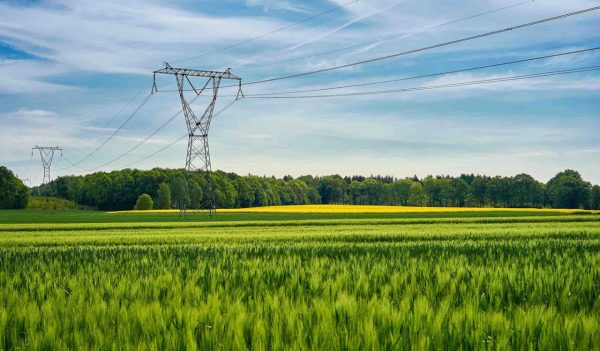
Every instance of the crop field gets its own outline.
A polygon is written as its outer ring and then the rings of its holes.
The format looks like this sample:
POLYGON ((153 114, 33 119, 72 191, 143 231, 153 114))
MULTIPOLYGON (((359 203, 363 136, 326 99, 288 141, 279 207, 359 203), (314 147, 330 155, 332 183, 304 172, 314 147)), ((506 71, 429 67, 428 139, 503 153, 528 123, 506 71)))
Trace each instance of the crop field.
POLYGON ((329 350, 437 350, 441 349, 504 350, 574 350, 599 349, 600 340, 600 215, 505 213, 393 215, 361 214, 218 214, 219 221, 194 220, 176 221, 176 214, 137 214, 133 213, 0 211, 0 349, 72 349, 329 350), (72 224, 71 216, 84 219, 72 224))

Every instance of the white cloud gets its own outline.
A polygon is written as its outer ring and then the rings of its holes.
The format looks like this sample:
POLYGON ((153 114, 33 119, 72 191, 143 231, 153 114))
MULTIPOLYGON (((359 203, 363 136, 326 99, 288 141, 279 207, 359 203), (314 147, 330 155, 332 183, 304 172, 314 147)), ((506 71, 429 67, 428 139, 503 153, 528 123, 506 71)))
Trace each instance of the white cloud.
POLYGON ((72 89, 70 87, 61 84, 53 83, 46 81, 51 77, 60 74, 68 72, 66 68, 59 64, 39 62, 28 60, 4 60, 0 66, 0 75, 2 78, 0 85, 0 93, 7 93, 11 94, 18 93, 37 93, 58 92, 72 89))
POLYGON ((305 6, 299 4, 284 0, 246 0, 246 4, 249 6, 257 6, 263 8, 263 11, 267 12, 272 9, 279 10, 283 10, 301 13, 309 13, 310 9, 305 6))
POLYGON ((60 120, 57 113, 51 111, 30 109, 26 108, 21 108, 16 111, 7 113, 6 116, 9 119, 15 119, 21 122, 39 123, 46 124, 53 124, 59 122, 60 120))
POLYGON ((407 0, 400 0, 386 6, 370 12, 366 14, 362 14, 351 20, 343 24, 315 37, 294 45, 284 50, 292 51, 299 48, 320 40, 322 40, 352 25, 358 22, 363 21, 372 17, 388 11, 401 3, 405 2, 407 0))
POLYGON ((217 17, 175 9, 147 2, 131 1, 62 1, 59 6, 32 6, 20 7, 0 3, 0 35, 16 48, 46 59, 67 65, 73 70, 86 70, 100 72, 146 74, 157 67, 164 60, 175 60, 201 53, 234 41, 247 39, 275 29, 282 25, 281 21, 262 18, 242 17, 217 17))

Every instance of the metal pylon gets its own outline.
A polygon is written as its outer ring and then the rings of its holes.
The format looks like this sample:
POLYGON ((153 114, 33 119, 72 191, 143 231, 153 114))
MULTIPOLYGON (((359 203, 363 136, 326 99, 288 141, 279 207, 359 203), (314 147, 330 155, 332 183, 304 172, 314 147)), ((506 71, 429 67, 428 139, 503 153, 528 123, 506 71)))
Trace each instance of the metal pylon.
POLYGON ((51 179, 51 166, 53 159, 55 151, 60 151, 62 157, 62 149, 57 146, 53 147, 41 147, 36 145, 36 146, 32 148, 32 156, 35 149, 39 150, 40 155, 42 163, 44 170, 44 174, 42 182, 42 184, 50 183, 51 179))
MULTIPOLYGON (((203 200, 201 209, 208 209, 211 217, 216 214, 216 202, 213 183, 210 174, 212 170, 208 138, 210 126, 222 79, 232 79, 238 81, 238 98, 241 94, 241 78, 232 74, 230 68, 223 72, 176 68, 171 67, 167 62, 164 67, 153 74, 170 74, 175 76, 188 132, 188 143, 185 170, 185 198, 180 207, 180 217, 184 218, 186 209, 186 202, 189 196, 189 180, 191 172, 201 172, 205 174, 208 192, 203 200), (185 95, 186 81, 196 95, 192 102, 206 90, 212 90, 212 96, 209 103, 200 118, 195 115, 185 95), (196 89, 190 80, 189 76, 208 78, 202 89, 196 89)), ((155 78, 152 92, 157 91, 155 78)))

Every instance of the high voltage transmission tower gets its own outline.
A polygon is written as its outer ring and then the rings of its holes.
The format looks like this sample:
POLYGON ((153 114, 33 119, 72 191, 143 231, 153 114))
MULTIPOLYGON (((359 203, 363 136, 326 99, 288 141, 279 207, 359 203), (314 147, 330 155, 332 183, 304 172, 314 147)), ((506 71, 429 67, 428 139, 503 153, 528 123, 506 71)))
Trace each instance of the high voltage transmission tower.
POLYGON ((32 150, 32 156, 35 149, 39 150, 40 155, 42 162, 44 170, 44 174, 42 184, 45 184, 51 181, 51 166, 54 156, 54 151, 60 151, 62 157, 62 149, 57 146, 53 147, 41 147, 36 145, 32 150))
POLYGON ((191 172, 203 172, 206 176, 208 191, 201 206, 208 209, 211 217, 216 213, 216 203, 213 184, 210 175, 212 170, 209 150, 208 137, 209 130, 222 79, 238 80, 238 89, 236 100, 243 96, 241 88, 241 78, 231 73, 231 68, 223 72, 178 68, 174 68, 165 62, 163 68, 154 72, 154 81, 151 93, 157 92, 156 79, 156 74, 169 74, 175 76, 184 115, 188 131, 188 144, 186 160, 185 194, 185 200, 181 202, 180 214, 183 218, 185 214, 189 183, 189 177, 191 172), (194 100, 206 90, 212 90, 212 96, 209 103, 200 118, 196 116, 184 94, 186 81, 196 95, 194 100), (208 78, 202 89, 196 89, 189 77, 197 77, 208 78), (207 89, 210 83, 211 87, 207 89))

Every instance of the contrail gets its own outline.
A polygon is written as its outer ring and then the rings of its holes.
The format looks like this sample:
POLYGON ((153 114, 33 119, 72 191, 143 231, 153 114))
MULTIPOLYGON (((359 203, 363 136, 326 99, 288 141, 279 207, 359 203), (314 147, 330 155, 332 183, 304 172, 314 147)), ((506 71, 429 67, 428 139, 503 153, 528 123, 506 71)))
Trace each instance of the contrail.
POLYGON ((287 50, 289 51, 294 50, 307 45, 316 41, 318 41, 330 36, 339 31, 355 23, 376 15, 380 13, 388 10, 392 8, 405 1, 406 0, 400 0, 385 7, 375 11, 369 14, 361 16, 346 23, 320 36, 313 38, 301 43, 295 45, 283 50, 287 50))

